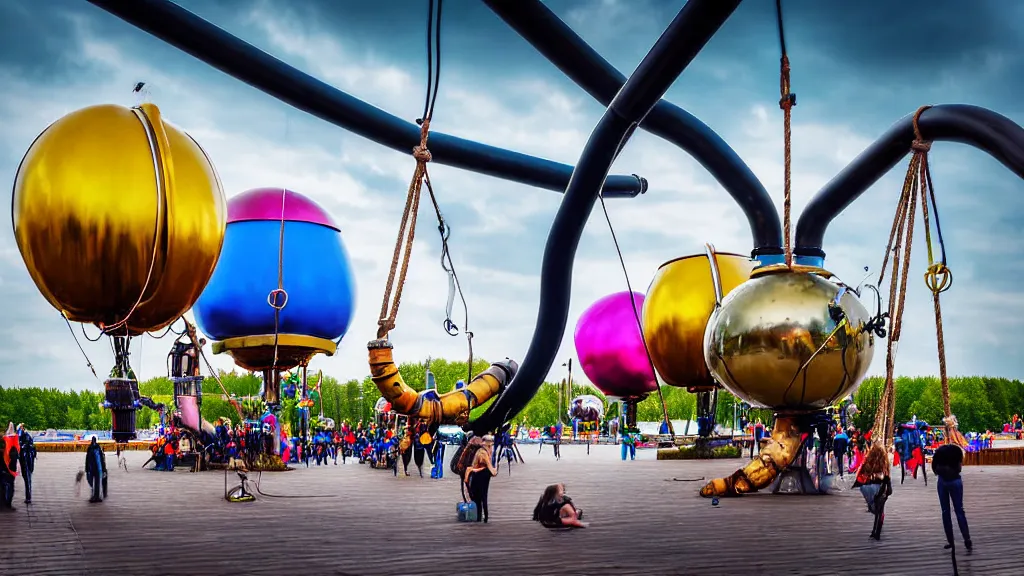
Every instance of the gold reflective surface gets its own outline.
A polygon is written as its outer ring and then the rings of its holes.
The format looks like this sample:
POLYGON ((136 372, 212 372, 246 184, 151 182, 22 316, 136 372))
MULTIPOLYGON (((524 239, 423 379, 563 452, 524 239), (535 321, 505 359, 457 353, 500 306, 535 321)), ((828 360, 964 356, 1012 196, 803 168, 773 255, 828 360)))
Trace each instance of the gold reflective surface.
POLYGON ((702 497, 716 497, 738 496, 746 493, 755 492, 770 485, 780 472, 795 461, 803 444, 802 432, 793 417, 780 416, 777 417, 767 444, 759 452, 758 456, 744 467, 727 477, 714 479, 706 484, 700 491, 702 497))
MULTIPOLYGON (((72 112, 48 127, 33 143, 21 163, 15 181, 12 209, 16 240, 31 277, 44 297, 71 320, 109 327, 127 319, 127 333, 132 335, 164 328, 192 306, 207 283, 219 258, 226 222, 226 202, 216 171, 204 152, 186 133, 163 121, 156 105, 144 104, 137 110, 115 105, 99 105, 72 112)), ((126 334, 124 325, 113 332, 126 334)))
MULTIPOLYGON (((706 326, 715 308, 716 299, 709 259, 704 253, 670 261, 660 267, 649 288, 643 306, 643 330, 655 367, 662 378, 671 385, 690 388, 708 388, 716 386, 704 360, 703 341, 706 326)), ((746 281, 757 262, 738 254, 716 253, 716 259, 720 273, 723 293, 727 295, 737 286, 746 281)))
POLYGON ((841 297, 840 304, 849 321, 832 335, 838 325, 829 316, 828 305, 840 291, 838 286, 817 274, 784 272, 756 276, 737 288, 723 300, 723 305, 709 324, 705 338, 705 358, 712 373, 731 392, 753 405, 783 411, 806 411, 824 408, 851 393, 864 377, 873 357, 874 335, 862 329, 871 316, 850 290, 841 297))
POLYGON ((307 365, 313 356, 321 353, 332 357, 338 347, 333 341, 305 335, 287 334, 280 334, 276 337, 272 334, 231 338, 212 343, 213 354, 228 353, 240 368, 257 372, 273 368, 275 355, 275 341, 277 350, 277 370, 282 371, 307 365))

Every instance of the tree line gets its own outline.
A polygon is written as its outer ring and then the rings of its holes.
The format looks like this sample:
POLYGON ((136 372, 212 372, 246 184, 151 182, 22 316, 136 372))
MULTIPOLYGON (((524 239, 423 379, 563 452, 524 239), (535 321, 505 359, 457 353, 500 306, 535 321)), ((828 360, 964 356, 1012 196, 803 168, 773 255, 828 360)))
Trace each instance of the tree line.
MULTIPOLYGON (((92 391, 66 391, 53 388, 0 388, 0 426, 8 422, 23 423, 31 430, 60 429, 107 429, 110 425, 110 411, 101 408, 104 393, 92 391)), ((950 379, 951 407, 963 431, 998 430, 1013 414, 1024 412, 1024 383, 1016 380, 975 376, 950 379)), ((369 377, 341 382, 324 374, 311 413, 340 422, 370 421, 380 393, 369 377)), ((901 377, 896 380, 896 420, 905 421, 915 416, 934 424, 940 424, 943 412, 940 381, 935 377, 901 377)), ((223 392, 241 398, 259 395, 262 378, 246 372, 223 372, 219 374, 221 384, 209 377, 203 381, 202 416, 211 422, 222 417, 238 422, 238 414, 223 392)), ((545 383, 515 421, 530 426, 552 425, 567 408, 559 397, 561 386, 557 383, 545 383)), ((864 431, 871 427, 884 381, 874 376, 866 380, 855 393, 854 400, 860 410, 852 422, 864 431)), ((428 361, 440 394, 453 390, 456 382, 468 378, 467 362, 435 359, 428 361)), ((662 393, 670 418, 690 420, 696 417, 696 397, 680 388, 662 386, 662 393)), ((140 383, 141 394, 169 407, 173 407, 173 383, 160 376, 140 383)), ((400 364, 399 370, 408 385, 420 392, 426 388, 426 362, 400 364)), ((719 394, 715 420, 727 428, 732 425, 736 398, 722 389, 719 394)), ((637 416, 640 421, 659 421, 663 418, 659 394, 652 394, 638 404, 637 416)), ((145 407, 137 415, 137 428, 150 428, 159 422, 159 415, 145 407)), ((588 393, 605 399, 592 385, 573 382, 570 397, 588 393)), ((772 418, 770 410, 752 410, 749 417, 767 422, 772 418)), ((490 365, 483 359, 474 362, 473 373, 478 374, 490 365)), ((311 372, 307 381, 311 391, 317 386, 318 373, 311 372)), ((608 406, 607 417, 618 415, 616 406, 608 406)), ((475 409, 473 417, 485 409, 485 405, 475 409)))

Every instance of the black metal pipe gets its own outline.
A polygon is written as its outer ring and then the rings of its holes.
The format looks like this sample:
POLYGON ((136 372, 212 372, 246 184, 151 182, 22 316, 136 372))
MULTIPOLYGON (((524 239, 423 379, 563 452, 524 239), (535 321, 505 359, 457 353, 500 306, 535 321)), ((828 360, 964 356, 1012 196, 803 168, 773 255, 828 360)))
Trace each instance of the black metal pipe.
MULTIPOLYGON (((214 67, 290 105, 387 147, 409 154, 419 142, 419 127, 351 96, 271 56, 168 0, 87 0, 92 4, 214 67)), ((572 166, 474 142, 437 132, 431 132, 429 146, 435 162, 551 190, 564 191, 572 173, 572 166)), ((610 176, 603 187, 607 197, 633 197, 646 191, 647 181, 637 175, 625 176, 610 176)))
MULTIPOLYGON (((808 263, 814 264, 824 258, 823 241, 827 228, 834 218, 908 154, 914 137, 912 113, 896 123, 829 182, 812 198, 798 219, 794 240, 794 255, 810 259, 808 263)), ((918 119, 923 138, 929 141, 949 141, 963 143, 985 151, 1019 176, 1024 178, 1024 129, 1005 116, 981 107, 958 104, 936 105, 924 111, 918 119)))
POLYGON ((542 264, 540 305, 533 338, 519 371, 508 386, 483 415, 467 426, 477 433, 494 430, 523 409, 542 384, 558 352, 568 319, 574 258, 583 230, 599 194, 601 185, 618 153, 650 110, 736 8, 742 0, 689 0, 612 101, 588 141, 571 179, 549 233, 542 264))
MULTIPOLYGON (((754 256, 782 254, 782 231, 777 209, 764 187, 750 169, 729 145, 708 126, 682 108, 662 99, 648 114, 640 128, 671 142, 688 153, 703 166, 736 201, 747 217, 753 238, 754 256)), ((626 78, 539 0, 483 0, 497 15, 569 78, 602 104, 608 105, 626 82, 626 78)))

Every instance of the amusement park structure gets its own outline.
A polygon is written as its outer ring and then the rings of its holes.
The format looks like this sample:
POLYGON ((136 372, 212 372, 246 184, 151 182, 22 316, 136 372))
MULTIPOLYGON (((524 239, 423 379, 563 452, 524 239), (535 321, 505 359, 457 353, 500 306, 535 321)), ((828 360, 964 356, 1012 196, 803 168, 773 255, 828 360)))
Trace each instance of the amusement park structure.
MULTIPOLYGON (((761 489, 789 470, 807 434, 825 417, 825 409, 847 397, 859 385, 872 360, 876 338, 887 338, 887 382, 876 420, 877 437, 892 442, 893 346, 899 338, 913 228, 919 203, 930 248, 933 217, 940 246, 943 242, 926 160, 932 141, 961 142, 984 151, 1024 178, 1024 129, 1002 115, 970 105, 926 106, 895 124, 813 197, 799 218, 791 241, 790 122, 796 98, 790 87, 781 1, 776 2, 780 43, 780 106, 784 116, 785 193, 782 219, 765 189, 737 154, 710 128, 684 110, 660 99, 736 9, 742 0, 688 0, 627 80, 538 0, 485 0, 493 11, 572 80, 607 107, 574 167, 430 131, 431 94, 419 127, 366 104, 286 64, 167 0, 89 0, 92 4, 285 103, 393 149, 412 154, 417 161, 376 338, 368 346, 373 379, 397 411, 435 426, 457 422, 478 434, 497 430, 522 410, 537 391, 554 362, 567 326, 575 253, 594 204, 607 198, 632 197, 647 191, 647 181, 639 176, 609 176, 610 167, 638 127, 653 133, 684 149, 712 174, 746 214, 753 242, 748 256, 717 251, 708 244, 702 253, 668 262, 659 269, 636 320, 648 361, 665 381, 700 394, 703 414, 713 413, 714 393, 721 386, 753 406, 771 408, 778 414, 770 441, 759 457, 734 475, 709 482, 700 492, 706 496, 736 495, 761 489), (406 266, 398 267, 404 237, 408 258, 421 188, 425 184, 437 208, 425 166, 436 162, 564 193, 544 248, 539 309, 533 337, 521 366, 509 359, 468 380, 467 386, 442 397, 432 390, 417 393, 403 383, 394 363, 390 340, 406 266), (889 279, 888 309, 869 310, 859 299, 863 287, 846 285, 825 269, 824 235, 830 221, 909 153, 912 157, 878 284, 889 279), (495 399, 477 419, 468 422, 470 410, 495 399), (397 269, 398 277, 390 316, 387 309, 397 269)), ((41 291, 69 320, 96 323, 110 336, 125 339, 169 324, 195 302, 211 274, 225 234, 224 198, 216 177, 199 147, 168 127, 172 144, 190 148, 196 173, 208 173, 201 188, 211 199, 192 202, 208 224, 198 273, 156 314, 143 303, 133 325, 122 319, 124 304, 106 306, 99 314, 76 314, 67 291, 55 293, 47 273, 68 285, 40 246, 45 233, 61 227, 33 224, 45 220, 40 202, 32 199, 33 151, 23 163, 15 193, 15 226, 20 249, 41 291)), ((929 247, 928 285, 934 298, 947 425, 956 428, 948 403, 939 296, 952 282, 944 254, 936 261, 929 247)), ((153 105, 118 114, 123 123, 137 117, 161 142, 162 125, 153 105)), ((259 335, 265 353, 268 334, 273 334, 273 361, 254 368, 278 368, 279 327, 270 332, 209 336, 223 341, 259 335)), ((121 289, 121 301, 146 293, 147 280, 121 289)), ((144 269, 150 259, 134 254, 138 269, 144 269)), ((273 300, 274 318, 286 306, 273 300)), ((96 287, 91 299, 108 303, 96 287)), ((56 137, 51 127, 40 139, 56 137)), ((313 351, 334 352, 327 344, 313 351)))

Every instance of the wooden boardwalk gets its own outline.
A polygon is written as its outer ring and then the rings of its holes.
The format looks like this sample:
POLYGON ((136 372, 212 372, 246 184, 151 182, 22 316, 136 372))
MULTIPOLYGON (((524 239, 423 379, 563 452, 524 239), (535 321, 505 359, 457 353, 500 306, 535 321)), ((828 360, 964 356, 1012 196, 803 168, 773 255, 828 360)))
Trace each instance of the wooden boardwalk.
MULTIPOLYGON (((641 451, 636 462, 620 462, 615 447, 562 447, 563 459, 555 463, 549 445, 539 457, 536 446, 522 446, 527 465, 513 465, 511 478, 504 468, 491 487, 491 523, 484 525, 456 523, 454 508, 459 486, 450 476, 441 481, 400 476, 354 464, 263 474, 262 490, 274 494, 335 495, 331 498, 284 499, 263 497, 247 505, 223 501, 224 473, 154 472, 139 469, 146 453, 128 453, 129 472, 113 468, 117 459, 110 453, 110 498, 102 504, 87 503, 87 484, 76 497, 72 480, 84 457, 74 453, 40 454, 35 477, 35 505, 25 506, 19 478, 15 513, 0 514, 0 576, 75 574, 106 575, 307 574, 483 574, 503 576, 535 574, 857 575, 952 574, 949 553, 941 549, 944 542, 935 487, 913 479, 894 487, 882 542, 869 541, 871 519, 857 490, 830 496, 787 497, 758 494, 713 505, 695 495, 701 482, 679 481, 732 472, 739 461, 655 461, 653 450, 641 451), (528 519, 544 485, 563 480, 577 504, 585 509, 592 528, 570 532, 549 532, 528 519)), ((958 554, 961 575, 1024 574, 1024 548, 1020 544, 1024 519, 1024 469, 1013 467, 972 467, 965 470, 966 508, 976 547, 974 555, 958 554)))

